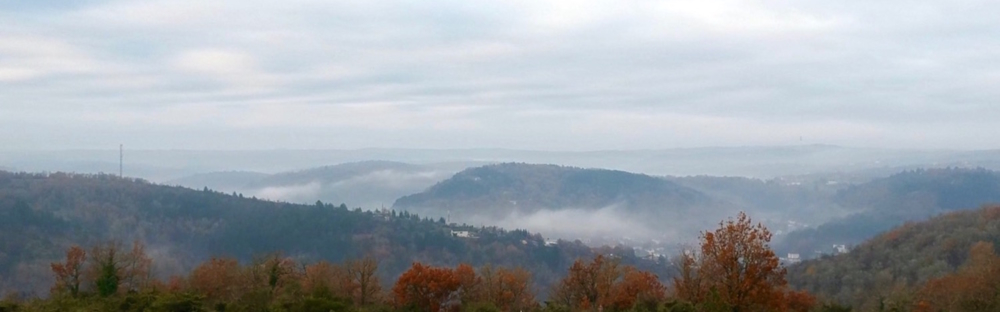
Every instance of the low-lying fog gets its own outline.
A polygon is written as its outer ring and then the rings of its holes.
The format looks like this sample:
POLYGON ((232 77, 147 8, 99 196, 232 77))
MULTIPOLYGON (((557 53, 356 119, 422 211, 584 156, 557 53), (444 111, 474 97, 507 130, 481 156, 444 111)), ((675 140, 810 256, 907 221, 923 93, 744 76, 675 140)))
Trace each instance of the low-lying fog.
POLYGON ((556 210, 547 209, 529 213, 514 212, 501 219, 496 219, 474 216, 468 218, 468 223, 475 224, 494 224, 502 228, 515 229, 526 229, 532 232, 538 232, 547 237, 562 239, 601 239, 629 237, 637 239, 650 239, 668 237, 675 237, 680 233, 673 233, 666 229, 657 229, 649 228, 634 218, 629 218, 627 213, 616 205, 595 210, 591 209, 578 209, 572 208, 556 210))

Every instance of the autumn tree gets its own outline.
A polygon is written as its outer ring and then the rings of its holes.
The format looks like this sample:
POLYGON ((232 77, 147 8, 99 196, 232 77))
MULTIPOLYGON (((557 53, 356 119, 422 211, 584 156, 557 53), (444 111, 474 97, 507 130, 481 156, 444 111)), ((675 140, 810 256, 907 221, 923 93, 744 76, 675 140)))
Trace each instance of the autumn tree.
POLYGON ((467 304, 473 302, 480 301, 481 297, 481 278, 477 276, 476 270, 470 265, 464 263, 457 266, 454 270, 455 277, 459 282, 459 299, 462 304, 467 304))
POLYGON ((323 298, 337 297, 342 298, 346 298, 351 294, 350 279, 346 271, 342 266, 330 263, 326 261, 321 261, 304 267, 303 272, 301 286, 304 292, 314 297, 323 298))
POLYGON ((95 288, 100 296, 105 297, 121 292, 137 291, 146 286, 150 282, 152 261, 145 253, 143 244, 137 241, 133 243, 132 249, 126 252, 119 242, 112 241, 102 244, 95 245, 90 252, 88 269, 94 283, 95 288))
POLYGON ((299 272, 296 268, 296 264, 292 259, 284 257, 279 253, 274 253, 256 257, 252 263, 241 270, 242 287, 241 292, 242 297, 240 301, 251 309, 263 309, 270 305, 277 298, 288 295, 290 291, 294 291, 299 279, 299 272))
POLYGON ((674 285, 678 296, 682 299, 697 303, 705 302, 711 296, 716 296, 734 311, 782 310, 784 305, 785 271, 780 265, 778 258, 768 245, 773 235, 761 224, 754 225, 746 214, 741 212, 736 219, 723 222, 717 230, 704 232, 701 237, 701 246, 700 253, 686 252, 682 256, 680 277, 674 279, 674 285))
POLYGON ((509 269, 502 267, 495 267, 489 265, 481 267, 479 271, 480 278, 478 296, 478 301, 487 303, 503 311, 519 311, 528 310, 537 304, 533 293, 530 288, 531 282, 531 273, 522 268, 509 269))
POLYGON ((970 248, 968 260, 956 273, 928 281, 918 293, 919 300, 914 310, 923 311, 1000 311, 1000 256, 996 255, 993 244, 988 242, 977 242, 970 248))
POLYGON ((75 297, 79 295, 81 283, 83 275, 84 264, 86 260, 86 253, 83 248, 74 245, 67 250, 66 255, 66 259, 64 263, 52 263, 51 268, 56 278, 56 282, 52 290, 53 293, 68 292, 70 296, 75 297))
POLYGON ((393 288, 393 292, 396 305, 402 307, 409 307, 421 311, 441 311, 442 306, 452 300, 460 288, 461 282, 452 269, 446 268, 425 266, 415 261, 410 269, 403 273, 397 281, 393 288))
POLYGON ((625 310, 631 308, 640 297, 647 300, 658 300, 664 298, 665 288, 654 274, 641 271, 629 266, 622 266, 617 258, 608 258, 598 254, 589 264, 578 259, 570 268, 568 275, 556 285, 553 294, 555 300, 575 310, 625 310))
POLYGON ((572 308, 586 310, 599 305, 598 301, 608 297, 610 294, 608 285, 600 285, 602 280, 601 275, 610 275, 607 273, 616 273, 618 264, 616 260, 609 261, 602 255, 598 255, 589 264, 579 259, 574 262, 569 269, 568 275, 557 284, 554 294, 558 301, 572 308))
POLYGON ((138 241, 134 241, 132 247, 127 255, 125 260, 122 265, 121 287, 127 291, 137 291, 148 288, 152 279, 152 259, 146 255, 144 244, 138 241))
POLYGON ((378 269, 378 261, 372 257, 366 257, 359 260, 350 261, 346 263, 347 274, 352 287, 352 298, 357 306, 364 306, 370 304, 376 301, 378 296, 382 289, 376 274, 378 269))
POLYGON ((785 308, 790 312, 807 312, 812 310, 817 304, 816 298, 810 293, 803 291, 790 291, 785 294, 785 308))
POLYGON ((612 305, 618 309, 627 309, 639 304, 655 307, 660 302, 664 300, 666 295, 666 289, 660 282, 657 276, 649 272, 638 270, 633 267, 625 267, 622 277, 619 283, 614 287, 612 305))
POLYGON ((206 301, 211 302, 219 302, 232 301, 237 298, 237 288, 240 284, 240 267, 236 259, 228 258, 213 258, 196 267, 190 274, 188 280, 191 289, 205 297, 206 301))

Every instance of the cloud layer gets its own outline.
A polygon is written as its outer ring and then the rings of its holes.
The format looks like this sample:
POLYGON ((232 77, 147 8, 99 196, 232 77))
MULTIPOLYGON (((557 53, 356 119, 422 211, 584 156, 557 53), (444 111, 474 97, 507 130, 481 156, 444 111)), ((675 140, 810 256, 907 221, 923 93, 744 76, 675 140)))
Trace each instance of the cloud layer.
POLYGON ((0 145, 10 148, 111 148, 122 142, 137 148, 218 149, 412 147, 449 148, 493 147, 558 150, 665 148, 695 146, 821 143, 866 146, 984 149, 1000 147, 1000 137, 990 135, 1000 112, 1000 60, 1000 23, 996 22, 1000 2, 880 1, 500 1, 174 1, 155 1, 4 2, 0 11, 0 132, 0 145))

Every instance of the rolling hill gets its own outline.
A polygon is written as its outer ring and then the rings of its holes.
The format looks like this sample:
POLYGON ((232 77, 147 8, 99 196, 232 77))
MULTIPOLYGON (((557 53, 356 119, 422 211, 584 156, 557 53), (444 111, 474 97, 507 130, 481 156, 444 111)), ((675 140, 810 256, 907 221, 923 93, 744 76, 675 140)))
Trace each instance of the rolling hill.
POLYGON ((509 227, 522 227, 562 237, 589 237, 614 235, 633 237, 677 238, 681 236, 689 237, 737 211, 698 191, 661 178, 613 170, 589 169, 551 165, 507 163, 466 169, 420 193, 399 198, 393 205, 393 209, 413 211, 432 216, 448 216, 454 221, 478 224, 496 224, 509 227))
MULTIPOLYGON (((188 272, 194 265, 214 256, 231 256, 246 261, 256 255, 278 251, 306 263, 321 260, 337 261, 371 254, 380 260, 380 275, 385 279, 394 279, 414 261, 432 264, 453 266, 460 262, 481 265, 486 263, 527 268, 534 274, 539 285, 547 285, 563 274, 576 257, 592 255, 591 249, 579 243, 563 242, 548 245, 541 236, 522 230, 509 231, 498 228, 449 225, 406 212, 349 210, 346 206, 320 203, 304 205, 267 201, 213 191, 158 185, 139 180, 107 175, 0 173, 0 292, 19 291, 37 294, 45 294, 53 279, 48 264, 62 258, 62 253, 73 244, 87 246, 110 240, 144 242, 151 257, 156 259, 155 272, 162 278, 178 272, 188 272), (476 238, 455 237, 452 231, 470 231, 476 238)), ((617 253, 648 268, 660 268, 661 276, 666 276, 664 266, 632 257, 630 253, 617 253)))
POLYGON ((906 301, 915 288, 931 279, 955 272, 958 267, 967 261, 970 248, 976 242, 985 241, 995 245, 1000 243, 1000 206, 988 206, 983 208, 946 213, 922 222, 908 223, 881 234, 859 245, 848 253, 803 262, 788 268, 788 279, 791 286, 843 304, 849 304, 862 311, 873 311, 894 301, 906 301))

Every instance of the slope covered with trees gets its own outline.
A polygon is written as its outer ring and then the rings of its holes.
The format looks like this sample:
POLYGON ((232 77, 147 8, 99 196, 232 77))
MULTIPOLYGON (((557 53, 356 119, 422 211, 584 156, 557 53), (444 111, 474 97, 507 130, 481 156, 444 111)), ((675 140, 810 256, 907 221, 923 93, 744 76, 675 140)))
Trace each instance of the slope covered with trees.
POLYGON ((544 224, 550 228, 531 228, 536 231, 570 232, 577 237, 595 233, 599 229, 615 228, 618 236, 667 235, 672 239, 678 239, 677 233, 694 233, 710 225, 713 221, 735 213, 739 209, 721 203, 698 191, 662 178, 620 171, 531 164, 506 163, 466 169, 420 193, 399 198, 392 207, 438 216, 450 215, 453 220, 472 223, 489 222, 544 224), (590 215, 599 215, 598 220, 585 219, 590 215), (695 220, 688 217, 695 213, 701 216, 695 220), (675 219, 686 221, 674 223, 675 219))
POLYGON ((586 169, 553 165, 542 165, 507 163, 467 169, 433 186, 425 192, 400 198, 393 206, 400 208, 431 207, 444 209, 487 210, 506 208, 529 212, 541 209, 554 209, 570 207, 583 208, 599 208, 619 204, 636 209, 647 209, 651 207, 688 207, 709 202, 709 198, 702 193, 666 180, 646 175, 603 169, 586 169))
POLYGON ((865 311, 894 307, 907 311, 932 294, 916 292, 927 282, 955 273, 957 269, 969 263, 972 247, 981 241, 993 247, 1000 242, 1000 206, 989 206, 979 209, 947 213, 924 222, 905 224, 880 235, 856 247, 848 253, 804 262, 789 268, 788 277, 793 287, 814 293, 823 298, 850 305, 865 311))
MULTIPOLYGON (((280 251, 293 258, 304 262, 333 261, 370 256, 380 259, 382 279, 395 278, 415 261, 435 265, 453 265, 463 262, 478 266, 488 263, 528 269, 542 285, 555 279, 579 257, 592 255, 591 249, 579 243, 563 242, 547 245, 541 236, 518 230, 450 225, 406 212, 349 210, 346 206, 317 202, 311 206, 259 200, 207 190, 196 190, 152 184, 143 181, 106 175, 0 173, 0 278, 0 291, 23 291, 44 295, 50 283, 49 264, 62 256, 62 252, 73 245, 88 245, 111 240, 126 242, 137 240, 145 242, 145 252, 158 261, 153 273, 163 276, 184 272, 212 256, 223 256, 248 261, 258 254, 280 251), (470 237, 457 237, 454 231, 461 231, 470 237)), ((625 260, 663 271, 664 266, 642 260, 623 252, 625 260)))

